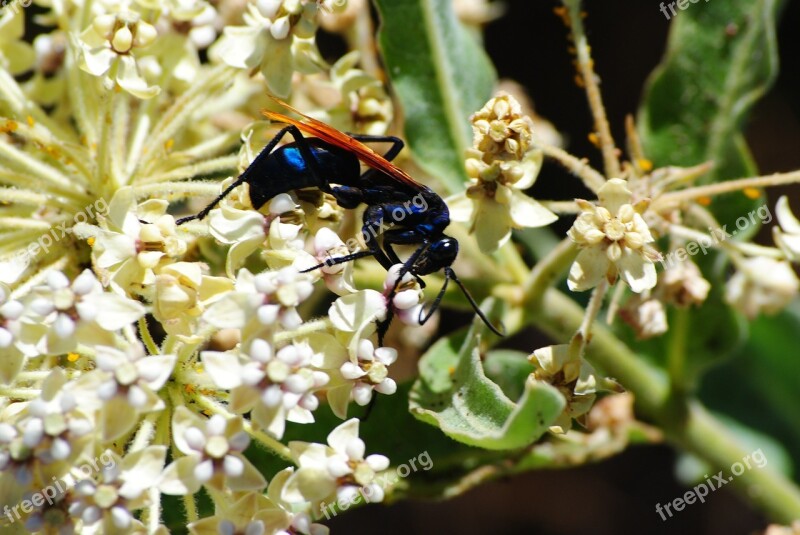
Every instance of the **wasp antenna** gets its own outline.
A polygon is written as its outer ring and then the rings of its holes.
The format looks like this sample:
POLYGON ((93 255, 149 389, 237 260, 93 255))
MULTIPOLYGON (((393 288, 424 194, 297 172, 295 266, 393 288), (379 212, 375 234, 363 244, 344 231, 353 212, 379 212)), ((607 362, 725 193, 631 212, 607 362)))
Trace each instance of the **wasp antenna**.
MULTIPOLYGON (((458 285, 474 310, 488 328, 494 333, 499 336, 505 336, 504 330, 499 329, 493 325, 480 308, 465 286, 463 284, 458 278, 452 268, 446 266, 445 270, 446 278, 451 279, 458 285)), ((437 300, 438 301, 441 297, 441 293, 437 300)))
POLYGON ((424 325, 436 311, 440 305, 448 285, 449 279, 447 275, 444 282, 444 283, 433 303, 430 308, 426 315, 425 312, 424 307, 420 309, 419 316, 419 321, 420 325, 424 325))

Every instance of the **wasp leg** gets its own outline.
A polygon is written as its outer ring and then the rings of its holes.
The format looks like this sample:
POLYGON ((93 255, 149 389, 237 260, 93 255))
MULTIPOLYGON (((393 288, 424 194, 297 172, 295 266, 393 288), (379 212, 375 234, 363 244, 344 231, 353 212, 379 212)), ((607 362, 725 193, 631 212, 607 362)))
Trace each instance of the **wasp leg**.
MULTIPOLYGON (((290 125, 280 130, 260 152, 253 161, 235 181, 207 206, 195 215, 189 216, 176 220, 176 224, 180 225, 195 219, 201 220, 205 218, 211 210, 235 188, 246 182, 252 185, 255 178, 263 174, 263 168, 270 155, 277 145, 287 133, 293 137, 304 159, 309 164, 309 170, 316 182, 322 183, 319 178, 321 174, 316 161, 306 139, 297 127, 290 125)), ((251 192, 251 201, 257 210, 264 202, 254 201, 251 192)))

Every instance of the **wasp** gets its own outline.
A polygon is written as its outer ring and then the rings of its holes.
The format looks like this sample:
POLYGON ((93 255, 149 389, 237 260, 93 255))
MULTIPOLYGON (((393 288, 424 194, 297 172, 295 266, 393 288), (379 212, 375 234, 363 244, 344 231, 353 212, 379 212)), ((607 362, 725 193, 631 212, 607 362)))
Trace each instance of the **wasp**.
MULTIPOLYGON (((450 280, 457 284, 476 313, 492 332, 502 337, 502 333, 490 322, 452 268, 459 251, 458 240, 443 233, 450 223, 449 210, 443 199, 428 187, 416 181, 392 162, 404 147, 403 141, 397 137, 347 134, 302 113, 282 101, 274 99, 287 109, 303 118, 299 120, 273 111, 261 110, 271 121, 286 124, 264 148, 242 174, 212 202, 197 214, 179 219, 178 226, 194 219, 202 219, 234 189, 244 183, 248 183, 251 204, 257 210, 278 194, 305 188, 316 188, 333 196, 342 208, 353 209, 362 204, 366 206, 362 220, 366 249, 330 259, 304 272, 372 256, 388 271, 394 264, 402 265, 388 298, 390 303, 405 275, 410 274, 425 288, 421 277, 443 270, 446 280, 428 311, 420 310, 419 323, 424 325, 440 305, 450 280), (401 245, 417 247, 405 261, 400 259, 394 248, 401 245), (364 143, 391 143, 391 147, 383 154, 379 154, 364 143), (294 141, 277 147, 286 135, 290 135, 294 141), (384 221, 393 221, 387 229, 384 221), (368 168, 362 174, 362 163, 368 168), (403 213, 402 219, 393 216, 403 213)), ((379 322, 377 331, 380 346, 393 316, 393 309, 389 305, 386 319, 379 322)))

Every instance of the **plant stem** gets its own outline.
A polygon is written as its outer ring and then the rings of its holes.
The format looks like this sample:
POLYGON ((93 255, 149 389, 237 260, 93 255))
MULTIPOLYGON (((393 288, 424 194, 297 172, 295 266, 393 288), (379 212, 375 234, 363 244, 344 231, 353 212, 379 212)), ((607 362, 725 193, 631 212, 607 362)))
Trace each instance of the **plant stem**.
MULTIPOLYGON (((589 359, 608 375, 615 378, 635 395, 637 411, 661 427, 668 440, 708 462, 717 469, 725 471, 748 455, 727 429, 696 401, 671 397, 667 381, 663 374, 640 358, 601 324, 595 324, 587 355, 589 359)), ((800 490, 782 475, 766 467, 749 469, 733 480, 734 486, 749 500, 768 513, 774 520, 787 523, 800 517, 800 490)), ((544 295, 540 306, 529 307, 530 319, 540 328, 557 339, 567 339, 579 326, 585 317, 582 307, 557 290, 550 289, 544 295)))
POLYGON ((663 194, 654 201, 651 208, 660 210, 664 207, 684 201, 696 199, 700 197, 712 197, 718 195, 742 190, 748 188, 756 188, 790 184, 800 183, 800 171, 785 173, 779 173, 761 177, 745 178, 715 183, 663 194))
POLYGON ((579 158, 558 147, 543 145, 541 148, 544 155, 559 162, 568 170, 575 175, 580 178, 589 189, 595 192, 600 189, 605 182, 605 177, 589 165, 588 159, 584 158, 579 158))
POLYGON ((617 155, 617 149, 611 133, 609 124, 603 104, 596 75, 593 69, 593 61, 591 57, 589 44, 583 27, 581 5, 581 0, 562 0, 567 10, 576 52, 577 68, 585 88, 589 105, 593 115, 602 151, 606 176, 610 178, 620 176, 620 167, 617 155))

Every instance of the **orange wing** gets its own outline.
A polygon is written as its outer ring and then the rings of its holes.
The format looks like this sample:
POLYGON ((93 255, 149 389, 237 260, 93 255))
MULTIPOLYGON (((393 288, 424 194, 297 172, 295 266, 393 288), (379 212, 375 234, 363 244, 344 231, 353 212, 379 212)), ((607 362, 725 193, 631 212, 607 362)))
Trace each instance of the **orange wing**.
POLYGON ((282 106, 303 117, 304 121, 297 120, 279 113, 264 109, 261 113, 271 120, 293 125, 302 131, 312 135, 334 145, 353 152, 363 162, 370 167, 386 174, 406 185, 420 190, 426 187, 410 177, 407 173, 361 142, 342 132, 320 121, 306 115, 278 98, 272 96, 270 97, 282 106))

